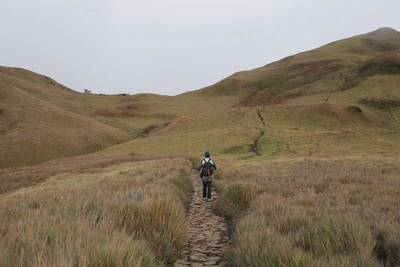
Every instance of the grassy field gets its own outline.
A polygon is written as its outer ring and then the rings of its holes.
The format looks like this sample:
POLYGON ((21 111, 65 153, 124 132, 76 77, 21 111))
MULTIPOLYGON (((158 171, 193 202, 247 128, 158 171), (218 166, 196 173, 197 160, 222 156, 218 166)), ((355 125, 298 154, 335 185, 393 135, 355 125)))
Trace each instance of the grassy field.
POLYGON ((225 259, 233 266, 400 266, 400 218, 398 213, 400 200, 400 133, 400 37, 396 31, 385 28, 374 32, 335 42, 314 50, 291 56, 258 69, 237 73, 207 88, 172 97, 148 94, 128 95, 95 95, 76 92, 45 76, 21 69, 0 67, 0 266, 166 266, 175 261, 187 240, 188 222, 185 216, 192 192, 194 168, 207 149, 219 167, 213 184, 220 196, 213 206, 213 210, 227 219, 233 244, 225 259))
MULTIPOLYGON (((130 159, 128 164, 126 159, 114 158, 113 165, 98 161, 99 166, 82 164, 81 160, 69 161, 64 168, 55 174, 51 169, 32 167, 31 171, 45 172, 47 169, 50 175, 45 181, 1 195, 0 218, 0 261, 2 266, 161 266, 162 264, 174 262, 187 239, 188 223, 185 219, 185 212, 189 205, 192 192, 192 185, 190 173, 191 162, 184 158, 153 159, 141 158, 130 159)), ((60 160, 59 164, 66 164, 60 160)))
MULTIPOLYGON (((162 266, 175 261, 187 238, 188 224, 185 215, 192 191, 192 175, 191 170, 200 158, 179 156, 154 158, 141 156, 113 157, 92 157, 64 160, 56 160, 50 163, 23 168, 3 170, 2 176, 8 174, 26 183, 16 189, 2 193, 0 199, 0 261, 3 266, 98 266, 162 266), (34 181, 27 174, 37 173, 38 180, 34 181)), ((400 159, 395 157, 342 157, 319 159, 313 157, 272 159, 266 160, 259 157, 240 159, 216 155, 215 159, 218 165, 214 187, 221 195, 214 205, 214 210, 228 219, 233 245, 226 257, 231 266, 397 266, 400 262, 400 222, 398 213, 400 190, 400 159)))
POLYGON ((399 168, 399 158, 371 158, 364 157, 330 160, 322 160, 307 158, 299 160, 284 160, 255 162, 251 163, 228 160, 222 164, 233 166, 232 168, 222 168, 214 185, 222 192, 222 196, 215 205, 216 211, 230 218, 234 244, 228 256, 231 266, 397 266, 400 262, 400 239, 398 207, 400 193, 399 168))

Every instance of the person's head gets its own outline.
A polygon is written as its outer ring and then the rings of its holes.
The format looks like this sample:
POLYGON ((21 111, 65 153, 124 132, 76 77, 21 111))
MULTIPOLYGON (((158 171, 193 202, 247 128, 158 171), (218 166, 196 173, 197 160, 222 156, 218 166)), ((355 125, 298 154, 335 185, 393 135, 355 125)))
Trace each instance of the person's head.
POLYGON ((210 156, 210 151, 207 150, 205 153, 205 158, 209 158, 210 156))

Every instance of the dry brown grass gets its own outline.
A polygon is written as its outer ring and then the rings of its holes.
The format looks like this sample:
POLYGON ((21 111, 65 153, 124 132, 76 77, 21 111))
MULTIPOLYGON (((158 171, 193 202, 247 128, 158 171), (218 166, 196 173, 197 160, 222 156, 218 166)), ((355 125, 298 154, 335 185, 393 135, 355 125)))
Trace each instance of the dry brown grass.
POLYGON ((397 210, 399 209, 400 183, 398 179, 400 172, 399 161, 393 160, 333 161, 309 159, 290 162, 268 162, 236 166, 235 170, 229 171, 220 167, 222 173, 215 182, 216 186, 222 193, 215 206, 217 212, 232 218, 230 226, 235 244, 227 257, 232 266, 388 266, 397 266, 400 262, 400 237, 399 232, 400 222, 397 210), (241 209, 237 202, 248 208, 241 209))
POLYGON ((188 166, 192 166, 186 159, 178 158, 151 160, 141 158, 141 161, 132 161, 110 165, 101 161, 88 172, 82 169, 79 174, 55 175, 40 183, 25 189, 19 189, 25 194, 3 194, 0 200, 0 262, 2 266, 161 266, 175 261, 187 239, 188 222, 184 219, 192 191, 191 175, 188 166))

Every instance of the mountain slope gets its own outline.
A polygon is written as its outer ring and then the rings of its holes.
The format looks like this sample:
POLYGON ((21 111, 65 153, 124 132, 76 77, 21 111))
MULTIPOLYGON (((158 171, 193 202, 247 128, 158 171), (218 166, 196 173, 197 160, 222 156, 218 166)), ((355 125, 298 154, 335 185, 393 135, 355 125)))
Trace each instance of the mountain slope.
POLYGON ((331 43, 316 49, 291 56, 257 69, 237 73, 212 86, 172 97, 149 94, 127 95, 96 95, 80 93, 67 88, 48 77, 21 69, 0 67, 0 167, 29 165, 59 157, 80 155, 98 151, 98 155, 135 154, 165 155, 187 153, 202 153, 206 149, 211 149, 220 155, 227 154, 243 157, 256 156, 251 149, 257 140, 257 150, 266 157, 279 156, 335 155, 369 153, 384 153, 389 155, 391 150, 400 149, 399 131, 400 127, 400 34, 391 28, 383 28, 376 31, 331 43))
POLYGON ((152 94, 127 95, 123 94, 113 95, 99 95, 79 93, 60 84, 48 77, 31 71, 18 68, 0 67, 0 167, 31 165, 59 157, 68 157, 90 153, 137 138, 141 139, 155 130, 159 134, 167 134, 174 131, 180 127, 170 127, 174 125, 181 125, 176 121, 182 121, 182 117, 201 113, 206 106, 214 112, 223 112, 237 101, 235 97, 223 97, 224 104, 214 105, 215 101, 203 96, 198 97, 191 94, 184 94, 174 97, 161 96, 152 94))
POLYGON ((31 165, 55 158, 85 154, 103 149, 110 146, 129 140, 130 136, 126 133, 114 128, 101 123, 86 116, 80 115, 60 108, 50 103, 37 98, 28 93, 30 90, 34 90, 35 86, 28 86, 24 83, 22 78, 16 81, 9 74, 10 70, 1 66, 0 74, 0 167, 31 165), (19 88, 24 86, 24 90, 19 88))
POLYGON ((171 153, 193 153, 200 154, 206 148, 211 148, 219 155, 229 154, 247 158, 254 154, 250 149, 258 139, 257 149, 266 157, 277 156, 282 157, 318 155, 387 155, 393 156, 400 147, 400 80, 399 59, 400 37, 398 32, 389 28, 383 28, 373 32, 338 41, 314 50, 291 56, 257 69, 237 73, 212 86, 187 94, 197 99, 206 98, 215 105, 203 106, 203 112, 180 119, 176 119, 175 123, 165 126, 166 133, 156 128, 145 140, 133 140, 121 146, 113 147, 101 153, 106 155, 121 152, 157 154, 167 155, 171 153), (216 111, 217 104, 225 104, 221 97, 234 96, 237 101, 223 112, 216 111))
POLYGON ((245 91, 248 95, 239 102, 239 106, 251 106, 290 103, 294 98, 296 103, 300 97, 320 94, 320 98, 313 100, 317 103, 323 103, 328 96, 333 92, 344 90, 361 82, 374 75, 382 75, 387 74, 396 75, 400 74, 399 65, 400 34, 395 30, 388 28, 381 28, 376 31, 331 43, 320 48, 294 55, 254 70, 236 73, 216 84, 207 88, 203 89, 203 93, 216 92, 220 94, 234 94, 245 91))

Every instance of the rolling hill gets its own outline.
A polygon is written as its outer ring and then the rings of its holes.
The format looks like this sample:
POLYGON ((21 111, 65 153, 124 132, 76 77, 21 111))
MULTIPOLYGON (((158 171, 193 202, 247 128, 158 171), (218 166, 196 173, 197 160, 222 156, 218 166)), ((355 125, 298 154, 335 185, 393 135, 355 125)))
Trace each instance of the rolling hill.
POLYGON ((99 154, 106 155, 117 153, 144 153, 166 155, 173 153, 192 153, 201 154, 205 147, 211 148, 219 155, 227 155, 240 158, 246 158, 256 156, 249 149, 259 137, 257 146, 264 158, 286 158, 307 156, 328 157, 359 157, 375 155, 394 156, 399 148, 400 111, 398 101, 400 99, 399 72, 400 33, 390 28, 381 28, 373 32, 338 41, 313 50, 291 56, 257 69, 237 73, 209 87, 175 97, 174 101, 186 96, 185 102, 192 103, 192 110, 201 105, 203 111, 191 115, 191 110, 186 110, 185 116, 172 121, 171 126, 162 126, 152 132, 144 140, 136 140, 104 150, 99 154))
POLYGON ((372 32, 337 41, 313 50, 290 56, 257 69, 236 73, 211 86, 172 97, 149 94, 127 95, 95 95, 76 92, 45 76, 18 68, 0 67, 0 168, 30 165, 61 157, 70 157, 94 153, 98 155, 115 155, 144 154, 150 155, 197 154, 209 148, 217 155, 229 154, 234 157, 246 158, 257 156, 248 148, 256 146, 262 157, 337 156, 358 156, 374 154, 393 156, 400 147, 399 131, 400 127, 400 33, 391 28, 382 28, 372 32))
MULTIPOLYGON (((101 123, 81 114, 64 109, 51 103, 51 101, 46 101, 46 96, 41 96, 42 92, 54 93, 54 98, 57 98, 58 91, 67 90, 69 94, 74 95, 74 92, 59 85, 52 86, 53 82, 49 85, 46 79, 38 80, 39 76, 26 71, 1 68, 0 73, 1 103, 0 127, 1 140, 0 138, 1 156, 0 167, 36 164, 54 158, 72 156, 92 152, 129 140, 129 134, 110 126, 101 123)), ((62 99, 66 93, 59 93, 62 99)))
POLYGON ((296 103, 301 99, 306 99, 315 103, 324 103, 327 97, 332 94, 341 92, 356 86, 374 75, 394 75, 399 74, 400 33, 390 28, 382 28, 373 32, 334 42, 319 48, 288 57, 260 68, 243 72, 239 72, 204 90, 206 92, 216 92, 220 94, 232 94, 245 91, 249 94, 240 101, 239 105, 244 106, 267 105, 289 103, 296 103))

